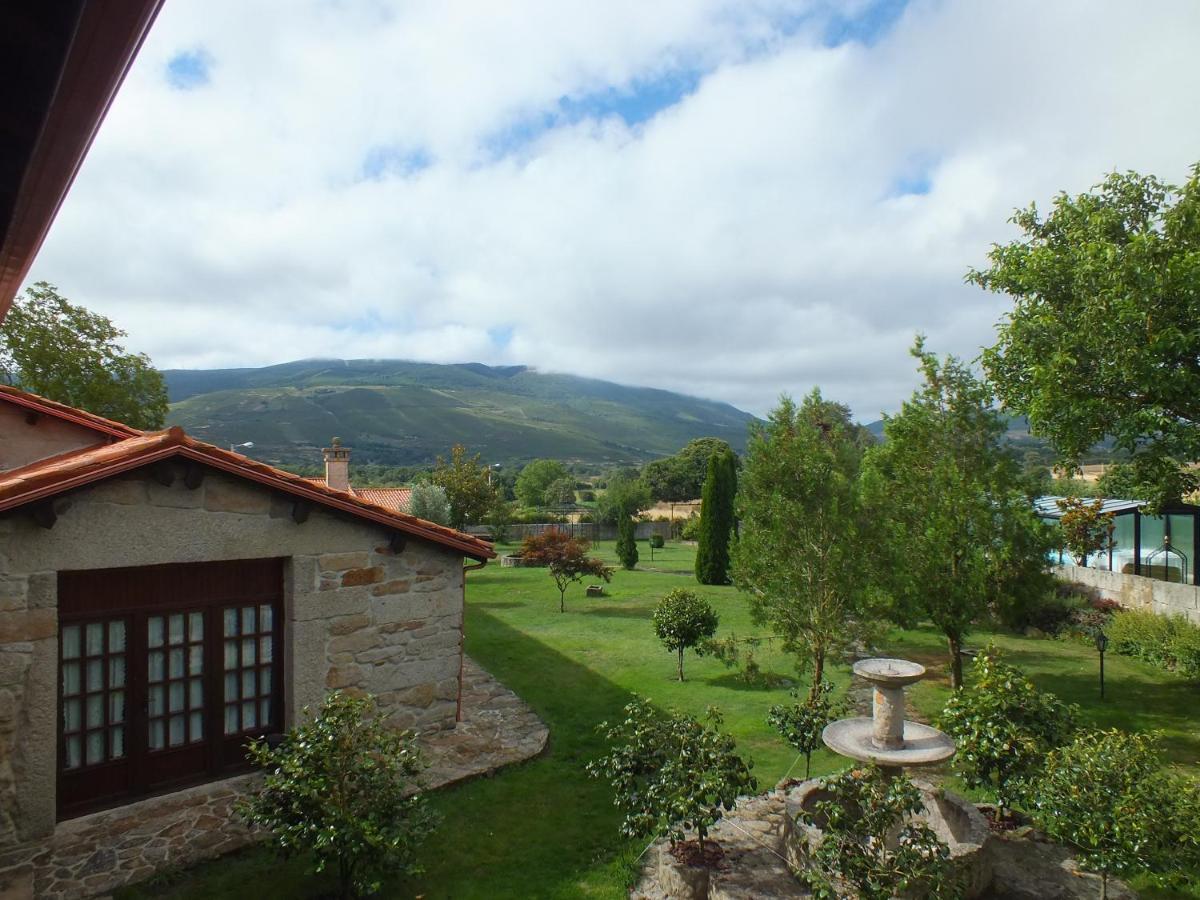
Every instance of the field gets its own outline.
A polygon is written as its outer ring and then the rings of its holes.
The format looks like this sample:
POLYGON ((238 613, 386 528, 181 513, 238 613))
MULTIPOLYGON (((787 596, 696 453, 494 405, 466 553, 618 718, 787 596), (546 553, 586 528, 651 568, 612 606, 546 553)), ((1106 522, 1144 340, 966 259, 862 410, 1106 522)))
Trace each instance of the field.
MULTIPOLYGON (((767 636, 751 623, 744 600, 733 588, 696 587, 691 571, 694 550, 675 543, 656 553, 652 564, 644 541, 638 571, 617 571, 605 597, 586 598, 580 585, 568 590, 566 613, 558 613, 558 594, 544 569, 505 569, 493 564, 468 576, 466 634, 468 653, 535 707, 552 730, 547 755, 499 774, 437 793, 433 802, 446 819, 421 856, 426 872, 419 880, 388 885, 383 896, 441 898, 622 897, 643 843, 621 839, 608 787, 585 776, 584 764, 604 751, 595 725, 614 718, 635 692, 662 706, 701 714, 709 704, 719 707, 740 748, 753 759, 761 786, 772 785, 797 764, 796 754, 765 724, 768 707, 788 699, 789 686, 751 687, 715 659, 687 656, 685 683, 674 680, 674 657, 656 641, 648 618, 657 600, 672 587, 692 586, 711 600, 721 615, 720 635, 767 636)), ((1163 730, 1171 761, 1196 773, 1200 750, 1196 684, 1110 653, 1107 660, 1108 701, 1098 701, 1097 652, 1088 645, 980 631, 971 638, 972 647, 993 640, 1042 687, 1081 705, 1084 722, 1094 726, 1163 730)), ((279 861, 265 848, 256 848, 116 896, 189 898, 242 897, 258 900, 318 896, 330 886, 307 878, 301 860, 279 861)), ((880 651, 925 662, 932 675, 910 692, 910 702, 926 717, 935 713, 948 695, 943 642, 930 629, 890 632, 880 651)), ((755 652, 762 669, 803 688, 785 655, 765 641, 755 652)), ((836 771, 845 761, 821 751, 813 759, 814 774, 836 771)), ((831 674, 840 688, 848 682, 846 667, 836 666, 831 674)), ((612 543, 598 545, 598 554, 614 562, 612 543)), ((1200 896, 1146 892, 1145 897, 1200 896)))

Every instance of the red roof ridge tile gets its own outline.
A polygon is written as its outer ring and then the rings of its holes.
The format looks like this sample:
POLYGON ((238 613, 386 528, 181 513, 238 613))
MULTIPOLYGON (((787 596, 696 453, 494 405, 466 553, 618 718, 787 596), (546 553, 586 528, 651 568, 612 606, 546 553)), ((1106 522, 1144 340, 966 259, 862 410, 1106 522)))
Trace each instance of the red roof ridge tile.
POLYGON ((114 420, 110 419, 7 385, 0 384, 0 399, 23 407, 32 411, 47 414, 106 434, 111 437, 123 438, 141 435, 145 432, 114 420))

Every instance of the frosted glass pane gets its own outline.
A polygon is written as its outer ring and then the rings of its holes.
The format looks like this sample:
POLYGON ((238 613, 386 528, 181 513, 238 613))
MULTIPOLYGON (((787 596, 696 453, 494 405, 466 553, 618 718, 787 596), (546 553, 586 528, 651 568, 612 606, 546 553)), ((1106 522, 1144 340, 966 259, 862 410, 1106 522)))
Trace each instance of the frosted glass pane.
POLYGON ((169 658, 169 672, 170 678, 175 679, 184 677, 185 671, 185 652, 183 648, 175 648, 170 651, 169 658))
POLYGON ((63 655, 64 659, 70 659, 77 658, 80 654, 80 626, 76 625, 63 627, 62 634, 62 639, 63 655))
POLYGON ((78 768, 81 764, 81 738, 77 735, 66 738, 65 747, 65 766, 68 768, 78 768))
POLYGON ((200 642, 203 638, 203 614, 199 612, 194 612, 189 615, 189 640, 192 642, 200 642))
POLYGON ((273 608, 269 605, 263 605, 259 607, 259 630, 264 632, 272 630, 273 625, 273 608))
POLYGON ((262 699, 259 704, 259 721, 261 725, 265 726, 271 722, 271 703, 269 699, 262 699))
POLYGON ((109 634, 108 653, 122 652, 125 648, 125 621, 118 620, 110 622, 108 628, 109 634))
POLYGON ((79 663, 75 662, 63 664, 63 694, 75 694, 79 692, 80 688, 80 668, 79 663))
POLYGON ((203 738, 203 715, 199 712, 193 712, 190 717, 189 727, 190 733, 189 737, 191 741, 196 741, 203 738))
POLYGON ((225 675, 224 696, 225 701, 238 699, 238 678, 236 673, 228 673, 225 675))
POLYGON ((254 702, 247 702, 242 704, 242 711, 243 729, 250 729, 256 727, 257 722, 256 705, 254 702))
POLYGON ((116 759, 123 758, 125 754, 124 745, 124 727, 115 727, 110 730, 110 757, 116 759))
POLYGON ((86 722, 87 726, 93 728, 98 727, 104 724, 104 694, 88 695, 86 709, 86 722))
POLYGON ((159 616, 148 617, 148 645, 151 647, 157 647, 163 645, 164 637, 165 624, 163 618, 159 616))
POLYGON ((176 712, 184 709, 185 691, 184 684, 181 682, 172 682, 169 687, 169 712, 176 712))
POLYGON ((224 610, 223 619, 223 633, 226 637, 238 635, 237 625, 238 621, 238 613, 236 608, 229 608, 224 610))
POLYGON ((272 661, 273 653, 273 639, 270 637, 264 637, 260 639, 260 661, 264 663, 268 663, 272 661))
POLYGON ((165 676, 164 655, 162 651, 153 651, 148 654, 148 675, 150 681, 154 682, 163 681, 165 676))
POLYGON ((124 686, 125 682, 125 656, 116 656, 109 659, 109 684, 110 688, 120 688, 124 686))
POLYGON ((256 640, 252 638, 247 638, 242 641, 242 666, 254 665, 256 660, 256 640))
POLYGON ((189 650, 189 666, 188 668, 189 674, 194 675, 202 674, 203 670, 203 646, 192 646, 189 650))
POLYGON ((109 696, 109 723, 120 723, 124 721, 125 715, 125 696, 123 691, 114 691, 109 696))
POLYGON ((271 667, 267 666, 259 671, 259 694, 266 695, 271 692, 271 667))
POLYGON ((182 745, 185 740, 185 717, 180 715, 170 717, 169 724, 169 745, 173 747, 182 745))
POLYGON ((256 696, 256 675, 255 670, 245 670, 242 674, 242 689, 241 694, 243 698, 250 698, 256 696))
POLYGON ((105 749, 104 731, 96 731, 88 732, 86 740, 86 762, 90 765, 103 762, 105 757, 104 753, 105 749))
POLYGON ((227 705, 225 708, 225 723, 224 728, 225 734, 234 734, 238 732, 239 728, 237 709, 237 705, 227 705))
POLYGON ((149 728, 149 745, 151 750, 157 750, 165 748, 165 727, 162 719, 151 721, 149 728))
POLYGON ((200 708, 203 704, 203 685, 201 679, 192 679, 189 683, 189 706, 192 708, 200 708))
POLYGON ((184 616, 181 614, 174 614, 169 617, 169 644, 176 645, 183 643, 184 639, 184 616))
POLYGON ((244 607, 241 611, 241 622, 243 634, 255 632, 257 630, 255 624, 255 617, 256 607, 244 607))
POLYGON ((155 716, 162 715, 165 711, 165 692, 162 684, 150 687, 148 694, 148 711, 151 716, 155 716))
POLYGON ((86 646, 88 655, 101 655, 104 651, 104 627, 102 623, 89 623, 86 629, 86 646))
POLYGON ((88 660, 87 667, 87 689, 90 691, 102 690, 104 686, 104 667, 102 659, 88 660))
POLYGON ((63 708, 64 730, 69 731, 78 731, 81 727, 81 702, 78 698, 64 701, 63 708))
POLYGON ((238 668, 237 645, 237 641, 226 641, 224 645, 224 668, 227 670, 238 668))

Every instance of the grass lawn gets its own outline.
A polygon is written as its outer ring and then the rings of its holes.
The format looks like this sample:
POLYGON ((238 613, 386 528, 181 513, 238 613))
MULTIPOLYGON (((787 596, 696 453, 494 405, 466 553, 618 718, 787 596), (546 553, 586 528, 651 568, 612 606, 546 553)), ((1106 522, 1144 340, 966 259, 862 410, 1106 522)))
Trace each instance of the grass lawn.
MULTIPOLYGON (((651 563, 648 544, 639 541, 639 570, 616 572, 605 597, 585 598, 582 585, 568 589, 566 613, 558 613, 558 593, 544 569, 502 569, 497 563, 468 575, 466 631, 467 652, 526 700, 551 727, 551 743, 547 755, 488 778, 438 792, 432 799, 445 822, 421 853, 426 872, 419 880, 389 885, 383 895, 437 898, 623 897, 642 844, 621 839, 608 786, 585 777, 584 764, 604 751, 595 725, 616 716, 634 692, 660 705, 698 714, 711 704, 723 710, 726 728, 755 763, 754 771, 765 789, 796 765, 796 755, 765 723, 767 708, 788 698, 788 686, 749 687, 717 660, 687 656, 685 683, 675 681, 674 655, 660 647, 649 620, 656 601, 672 587, 690 586, 711 600, 721 616, 719 635, 766 636, 750 622, 745 602, 734 589, 697 586, 691 574, 695 549, 675 543, 655 552, 651 563)), ((1038 685, 1081 705, 1086 724, 1135 730, 1162 729, 1172 762, 1196 772, 1200 751, 1196 684, 1110 653, 1106 661, 1108 700, 1099 702, 1096 651, 1088 645, 981 632, 971 637, 972 646, 994 640, 1038 685)), ((280 861, 264 848, 255 848, 116 895, 120 897, 250 897, 262 899, 317 896, 328 884, 307 879, 301 861, 280 861)), ((881 651, 924 662, 932 675, 910 691, 910 703, 927 716, 934 715, 948 697, 944 642, 931 630, 892 631, 881 651)), ((765 642, 754 653, 763 671, 794 679, 789 658, 765 642)), ((822 751, 813 757, 814 775, 841 769, 846 761, 822 751)), ((596 545, 597 554, 615 563, 612 541, 596 545)), ((841 688, 849 674, 839 665, 830 674, 841 688)))

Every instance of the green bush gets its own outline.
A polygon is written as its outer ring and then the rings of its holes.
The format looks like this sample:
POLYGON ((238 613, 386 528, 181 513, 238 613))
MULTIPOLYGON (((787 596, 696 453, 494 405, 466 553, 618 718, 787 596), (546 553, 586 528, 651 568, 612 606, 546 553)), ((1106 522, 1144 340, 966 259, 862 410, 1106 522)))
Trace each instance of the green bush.
POLYGON ((697 512, 692 512, 688 519, 684 521, 680 530, 680 536, 682 540, 689 541, 697 541, 699 537, 701 520, 700 516, 697 512))
POLYGON ((1106 632, 1110 640, 1110 647, 1120 654, 1134 657, 1165 669, 1178 672, 1189 677, 1200 677, 1200 628, 1181 616, 1168 617, 1141 610, 1122 610, 1114 614, 1106 632))
POLYGON ((663 548, 665 544, 664 537, 660 534, 655 533, 650 535, 649 540, 649 544, 652 548, 659 549, 663 548))
POLYGON ((623 567, 629 571, 636 567, 639 557, 636 541, 636 522, 628 517, 623 517, 618 521, 615 552, 623 567))
POLYGON ((678 654, 678 678, 681 683, 684 679, 684 652, 688 647, 696 648, 715 633, 719 623, 718 615, 710 603, 689 590, 675 589, 668 593, 654 610, 652 618, 656 634, 666 648, 678 654))
POLYGON ((768 723, 777 730, 792 747, 804 755, 806 759, 805 780, 811 776, 811 754, 822 745, 821 739, 824 728, 842 712, 844 704, 835 702, 832 698, 833 686, 827 681, 814 682, 813 688, 805 698, 801 698, 798 691, 791 691, 794 702, 789 705, 773 705, 768 712, 768 723))

